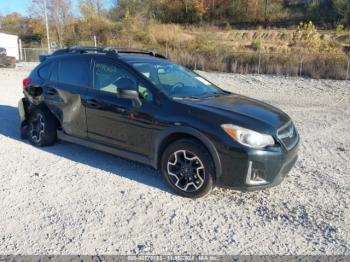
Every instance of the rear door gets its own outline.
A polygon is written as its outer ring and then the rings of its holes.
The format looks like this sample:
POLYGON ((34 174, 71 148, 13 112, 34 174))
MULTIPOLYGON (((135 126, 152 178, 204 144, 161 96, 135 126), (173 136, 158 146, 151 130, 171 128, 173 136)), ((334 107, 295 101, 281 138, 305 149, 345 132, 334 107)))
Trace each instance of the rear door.
POLYGON ((69 135, 83 138, 87 137, 87 128, 85 107, 88 90, 91 86, 91 58, 87 56, 81 56, 69 55, 52 62, 50 73, 50 80, 45 82, 44 94, 46 102, 50 108, 60 120, 64 132, 69 135))

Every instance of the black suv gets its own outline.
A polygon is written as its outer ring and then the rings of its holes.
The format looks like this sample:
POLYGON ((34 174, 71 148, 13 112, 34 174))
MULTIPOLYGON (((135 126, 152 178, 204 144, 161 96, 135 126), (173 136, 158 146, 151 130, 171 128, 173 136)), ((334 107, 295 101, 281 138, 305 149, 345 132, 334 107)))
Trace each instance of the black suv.
POLYGON ((207 194, 215 185, 245 190, 261 189, 279 184, 296 162, 299 140, 299 135, 289 116, 276 108, 256 100, 222 90, 196 73, 171 62, 161 55, 151 51, 131 49, 75 48, 61 49, 48 56, 41 57, 41 62, 23 82, 24 97, 19 102, 21 135, 36 146, 48 146, 53 144, 59 139, 79 144, 139 162, 160 170, 167 184, 177 193, 186 197, 196 198, 207 194))

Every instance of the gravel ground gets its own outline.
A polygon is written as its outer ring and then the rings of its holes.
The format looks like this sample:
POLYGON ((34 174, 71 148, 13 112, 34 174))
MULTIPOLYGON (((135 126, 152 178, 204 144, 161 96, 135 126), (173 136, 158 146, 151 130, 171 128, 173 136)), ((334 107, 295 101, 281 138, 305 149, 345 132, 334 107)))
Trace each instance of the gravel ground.
POLYGON ((61 141, 55 146, 41 149, 35 148, 19 138, 17 110, 17 102, 21 95, 21 81, 28 73, 27 66, 14 70, 0 69, 0 253, 5 254, 207 254, 350 254, 350 131, 350 82, 262 76, 201 73, 220 86, 238 93, 254 97, 281 108, 293 118, 300 132, 302 140, 299 160, 290 174, 280 186, 264 191, 245 193, 225 189, 216 189, 208 197, 194 201, 178 197, 170 192, 157 172, 150 168, 103 153, 61 141))

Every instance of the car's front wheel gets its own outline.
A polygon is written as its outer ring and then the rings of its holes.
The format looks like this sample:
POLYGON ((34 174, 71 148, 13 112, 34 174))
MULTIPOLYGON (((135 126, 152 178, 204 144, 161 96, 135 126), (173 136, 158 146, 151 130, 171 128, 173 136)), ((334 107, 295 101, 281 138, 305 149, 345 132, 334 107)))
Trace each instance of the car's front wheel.
POLYGON ((35 109, 30 115, 28 127, 27 132, 27 136, 30 143, 36 146, 42 147, 51 145, 55 143, 57 139, 57 121, 51 113, 44 109, 35 109))
POLYGON ((207 149, 194 139, 181 139, 171 144, 164 152, 162 157, 161 168, 162 174, 165 180, 174 192, 182 196, 190 198, 199 198, 209 193, 213 187, 214 167, 213 161, 207 149))

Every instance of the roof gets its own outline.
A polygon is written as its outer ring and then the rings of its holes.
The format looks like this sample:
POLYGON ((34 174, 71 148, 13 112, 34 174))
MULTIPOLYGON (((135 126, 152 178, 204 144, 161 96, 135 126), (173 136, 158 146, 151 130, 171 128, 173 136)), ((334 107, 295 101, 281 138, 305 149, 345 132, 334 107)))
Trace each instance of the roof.
POLYGON ((3 37, 16 38, 17 40, 18 36, 16 35, 14 35, 0 32, 0 37, 3 37))

